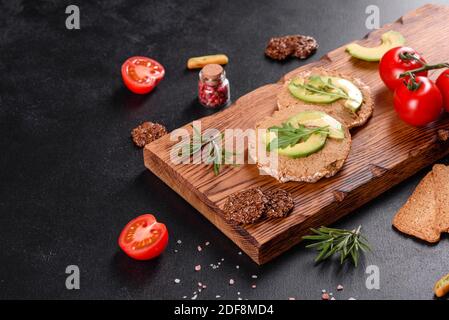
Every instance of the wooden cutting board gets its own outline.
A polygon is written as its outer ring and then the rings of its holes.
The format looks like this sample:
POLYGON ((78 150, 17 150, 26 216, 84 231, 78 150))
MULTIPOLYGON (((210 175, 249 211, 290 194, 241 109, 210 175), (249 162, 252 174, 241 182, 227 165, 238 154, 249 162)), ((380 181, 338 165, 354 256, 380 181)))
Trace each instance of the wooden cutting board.
MULTIPOLYGON (((293 194, 295 201, 295 209, 288 218, 273 220, 264 220, 256 224, 242 227, 230 224, 224 220, 222 210, 225 199, 234 192, 252 187, 270 188, 280 185, 274 178, 259 175, 256 165, 245 165, 238 167, 227 167, 216 178, 210 167, 205 165, 173 165, 170 160, 170 149, 174 144, 167 135, 143 148, 145 165, 231 239, 258 264, 266 263, 301 241, 302 236, 309 232, 309 228, 328 225, 374 198, 405 179, 449 153, 447 134, 449 130, 449 120, 447 116, 436 123, 425 128, 414 128, 400 121, 393 109, 392 95, 383 84, 378 74, 378 64, 351 58, 343 46, 329 53, 316 62, 296 69, 292 73, 318 66, 340 71, 362 80, 370 86, 375 100, 375 112, 367 125, 352 131, 353 141, 351 152, 342 170, 335 176, 313 184, 290 182, 281 185, 293 194)), ((449 60, 449 6, 426 5, 407 14, 394 23, 373 32, 357 43, 368 46, 378 46, 382 34, 389 30, 400 31, 405 37, 408 45, 416 49, 426 57, 427 61, 438 62, 449 60)), ((288 78, 289 73, 277 83, 263 86, 241 97, 230 107, 220 112, 202 119, 202 129, 211 128, 222 130, 229 128, 254 128, 255 123, 276 111, 276 97, 284 78, 288 78)))

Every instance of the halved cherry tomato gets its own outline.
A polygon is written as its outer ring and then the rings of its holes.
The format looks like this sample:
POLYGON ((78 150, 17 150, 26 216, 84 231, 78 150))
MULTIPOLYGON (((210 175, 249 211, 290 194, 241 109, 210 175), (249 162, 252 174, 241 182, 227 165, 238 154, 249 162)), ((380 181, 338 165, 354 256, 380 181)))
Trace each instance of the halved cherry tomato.
POLYGON ((407 84, 403 83, 395 90, 394 97, 394 107, 400 118, 404 121, 415 126, 424 126, 438 119, 443 109, 442 106, 442 96, 438 88, 435 83, 426 77, 419 76, 415 78, 417 87, 413 89, 409 88, 411 79, 409 79, 407 84))
POLYGON ((130 221, 123 229, 119 237, 119 246, 126 254, 132 258, 139 260, 148 260, 158 256, 164 251, 168 243, 168 232, 165 225, 157 222, 156 218, 151 214, 144 214, 130 221))
POLYGON ((139 56, 128 58, 122 65, 121 70, 123 80, 128 89, 137 94, 146 94, 153 90, 158 83, 162 80, 165 74, 165 69, 160 63, 150 58, 139 56))
MULTIPOLYGON (((422 56, 417 53, 414 49, 407 47, 396 47, 386 52, 381 59, 379 66, 379 70, 380 76, 383 81, 388 88, 393 91, 407 79, 403 78, 399 78, 399 75, 405 72, 422 67, 425 62, 422 56), (416 59, 407 59, 401 58, 405 55, 414 56, 416 59)), ((427 76, 427 70, 422 72, 416 73, 416 76, 427 76)))
POLYGON ((437 79, 436 84, 440 91, 442 95, 443 99, 443 104, 447 112, 449 112, 449 69, 444 70, 437 79))

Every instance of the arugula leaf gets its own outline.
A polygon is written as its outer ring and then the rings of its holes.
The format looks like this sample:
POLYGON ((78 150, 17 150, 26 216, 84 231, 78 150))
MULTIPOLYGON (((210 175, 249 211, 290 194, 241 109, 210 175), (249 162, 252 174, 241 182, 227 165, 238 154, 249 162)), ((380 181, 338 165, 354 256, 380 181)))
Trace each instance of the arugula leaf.
POLYGON ((293 146, 299 143, 307 141, 311 135, 318 133, 329 135, 329 131, 327 126, 323 127, 309 128, 303 125, 299 125, 298 127, 293 126, 292 123, 282 123, 281 127, 275 126, 269 128, 267 131, 276 133, 276 137, 268 143, 266 147, 268 151, 272 151, 276 149, 283 149, 290 146, 293 146))
POLYGON ((325 95, 337 97, 348 100, 355 100, 350 97, 347 93, 340 88, 334 85, 330 77, 327 82, 324 82, 320 75, 313 75, 308 78, 308 82, 303 84, 292 82, 293 85, 304 89, 313 95, 314 94, 325 95))

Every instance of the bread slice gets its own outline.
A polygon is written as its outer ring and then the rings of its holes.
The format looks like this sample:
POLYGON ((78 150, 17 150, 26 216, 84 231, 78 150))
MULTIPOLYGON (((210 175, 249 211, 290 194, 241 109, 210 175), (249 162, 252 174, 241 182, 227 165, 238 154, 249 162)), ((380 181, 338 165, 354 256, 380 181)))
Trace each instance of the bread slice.
POLYGON ((356 127, 364 125, 371 116, 374 109, 374 101, 372 97, 370 88, 360 80, 336 71, 328 70, 321 68, 311 68, 313 69, 290 75, 292 76, 289 79, 285 79, 285 82, 280 92, 277 97, 277 105, 279 110, 280 110, 299 105, 310 105, 310 104, 294 97, 287 88, 291 80, 298 76, 304 77, 308 77, 311 75, 318 75, 333 76, 346 79, 352 82, 361 90, 364 100, 359 110, 355 113, 349 110, 344 106, 345 100, 341 99, 329 104, 320 104, 326 111, 329 115, 341 119, 346 126, 350 129, 356 127))
MULTIPOLYGON (((341 140, 328 138, 323 148, 319 151, 303 158, 291 158, 286 156, 278 155, 276 164, 269 161, 262 163, 258 160, 257 164, 260 170, 265 173, 272 176, 281 182, 296 181, 313 183, 324 177, 330 177, 336 174, 342 167, 349 154, 351 145, 351 136, 348 129, 339 117, 333 117, 342 123, 345 133, 345 138, 341 140)), ((303 111, 310 111, 317 110, 325 112, 327 109, 314 105, 298 105, 281 111, 277 111, 270 117, 268 117, 256 125, 256 129, 267 129, 273 126, 279 126, 290 118, 303 111)))
POLYGON ((437 214, 436 217, 436 228, 441 232, 449 232, 449 167, 441 164, 434 165, 432 170, 433 176, 435 194, 437 214))
POLYGON ((394 217, 393 224, 398 230, 409 235, 411 235, 430 243, 438 242, 440 238, 440 232, 436 226, 437 216, 437 207, 434 184, 433 172, 429 172, 425 177, 418 185, 412 195, 394 217))

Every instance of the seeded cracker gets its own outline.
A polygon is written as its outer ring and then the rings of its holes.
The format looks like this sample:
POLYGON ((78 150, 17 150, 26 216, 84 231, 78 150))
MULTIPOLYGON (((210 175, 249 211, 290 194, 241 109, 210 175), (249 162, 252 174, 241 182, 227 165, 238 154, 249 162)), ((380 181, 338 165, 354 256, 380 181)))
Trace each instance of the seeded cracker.
POLYGON ((268 200, 266 207, 265 213, 267 217, 272 218, 276 218, 285 217, 292 210, 294 206, 294 202, 292 197, 290 193, 282 189, 277 189, 269 191, 264 192, 264 193, 268 200))
POLYGON ((149 122, 145 122, 140 125, 132 130, 131 135, 134 143, 139 147, 143 147, 147 144, 152 142, 157 139, 168 133, 167 132, 166 127, 158 123, 149 122))
POLYGON ((284 60, 289 56, 293 56, 301 59, 305 59, 314 53, 318 47, 318 43, 313 37, 301 35, 287 35, 289 36, 271 38, 266 47, 265 54, 269 57, 276 60, 284 60))
POLYGON ((293 37, 294 49, 293 56, 294 56, 301 59, 306 59, 316 51, 318 47, 318 44, 316 40, 312 37, 308 36, 303 36, 299 35, 293 37))
POLYGON ((254 188, 242 191, 233 194, 228 197, 224 206, 224 213, 227 220, 240 224, 246 224, 253 223, 259 219, 263 215, 267 199, 259 188, 254 188))

